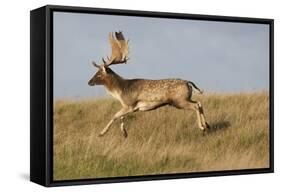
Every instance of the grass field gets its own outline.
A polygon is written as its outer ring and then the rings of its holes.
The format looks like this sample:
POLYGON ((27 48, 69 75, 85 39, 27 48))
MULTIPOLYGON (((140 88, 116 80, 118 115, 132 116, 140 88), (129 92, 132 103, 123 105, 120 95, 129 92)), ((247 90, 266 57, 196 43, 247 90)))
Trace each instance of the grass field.
POLYGON ((120 121, 116 121, 105 137, 98 137, 98 134, 111 118, 121 107, 118 101, 109 98, 77 101, 64 100, 56 101, 54 105, 54 180, 80 179, 138 175, 147 175, 186 172, 192 172, 256 168, 262 168, 269 167, 269 102, 268 92, 259 93, 219 94, 194 95, 193 100, 200 100, 205 110, 206 118, 211 127, 211 131, 204 136, 201 130, 197 128, 196 116, 195 112, 180 110, 170 107, 163 107, 153 111, 135 113, 125 118, 125 126, 128 132, 128 137, 124 138, 120 130, 120 121))

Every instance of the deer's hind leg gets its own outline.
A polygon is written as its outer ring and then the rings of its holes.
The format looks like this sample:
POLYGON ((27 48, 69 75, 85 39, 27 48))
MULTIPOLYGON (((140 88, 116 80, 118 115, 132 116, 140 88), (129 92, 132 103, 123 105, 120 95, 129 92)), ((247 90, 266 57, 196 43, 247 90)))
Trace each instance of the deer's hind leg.
POLYGON ((198 127, 204 131, 207 128, 209 128, 208 124, 206 122, 205 117, 203 112, 203 108, 200 102, 189 100, 183 100, 179 102, 174 103, 175 107, 182 109, 190 109, 196 112, 197 117, 198 127))
MULTIPOLYGON (((199 108, 200 118, 201 116, 202 122, 205 128, 209 129, 210 127, 208 123, 206 121, 204 112, 203 108, 201 104, 201 102, 197 101, 199 108)), ((193 100, 192 102, 194 102, 193 100)))

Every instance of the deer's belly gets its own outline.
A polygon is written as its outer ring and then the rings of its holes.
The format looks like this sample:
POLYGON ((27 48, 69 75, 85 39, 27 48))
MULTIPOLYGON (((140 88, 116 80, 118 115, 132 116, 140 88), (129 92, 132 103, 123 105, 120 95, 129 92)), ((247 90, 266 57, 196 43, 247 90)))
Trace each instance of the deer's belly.
POLYGON ((156 102, 150 102, 140 101, 142 102, 138 102, 134 109, 135 110, 146 111, 155 109, 163 105, 164 103, 165 105, 165 103, 154 101, 156 102))

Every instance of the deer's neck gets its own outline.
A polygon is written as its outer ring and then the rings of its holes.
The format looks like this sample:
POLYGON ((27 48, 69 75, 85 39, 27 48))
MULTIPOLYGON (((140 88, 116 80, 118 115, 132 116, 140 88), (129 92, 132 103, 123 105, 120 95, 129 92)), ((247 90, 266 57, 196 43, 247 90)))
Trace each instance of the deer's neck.
POLYGON ((124 79, 120 76, 112 71, 112 72, 105 81, 104 85, 106 88, 110 93, 115 92, 116 92, 120 93, 123 89, 124 84, 126 80, 124 79))

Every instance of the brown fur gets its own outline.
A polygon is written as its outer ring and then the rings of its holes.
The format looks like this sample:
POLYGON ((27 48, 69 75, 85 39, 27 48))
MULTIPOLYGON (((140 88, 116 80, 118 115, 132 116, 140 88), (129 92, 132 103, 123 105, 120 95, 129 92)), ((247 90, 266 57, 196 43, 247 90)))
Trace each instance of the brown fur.
MULTIPOLYGON (((108 67, 101 65, 98 71, 94 76, 88 83, 90 86, 97 85, 104 85, 108 91, 113 96, 121 102, 123 108, 118 112, 117 112, 113 118, 103 130, 100 134, 101 136, 105 134, 108 130, 111 125, 115 120, 119 118, 123 119, 126 114, 131 113, 137 111, 145 111, 152 110, 165 105, 171 105, 176 107, 180 109, 191 109, 197 112, 198 124, 201 129, 205 130, 208 126, 205 120, 202 107, 200 103, 201 102, 191 101, 192 93, 192 88, 196 88, 199 92, 203 92, 193 83, 185 80, 177 79, 150 80, 144 79, 124 79, 117 74, 108 67)), ((123 126, 123 122, 122 121, 121 129, 124 135, 127 136, 127 133, 123 126)))

